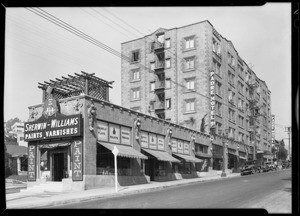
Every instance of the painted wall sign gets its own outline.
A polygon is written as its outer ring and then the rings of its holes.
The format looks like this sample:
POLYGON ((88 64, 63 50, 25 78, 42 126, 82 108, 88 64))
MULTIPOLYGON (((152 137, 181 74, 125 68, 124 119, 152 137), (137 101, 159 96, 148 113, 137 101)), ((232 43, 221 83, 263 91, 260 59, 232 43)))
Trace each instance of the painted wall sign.
POLYGON ((165 140, 163 136, 157 135, 157 143, 158 145, 157 146, 159 150, 165 150, 165 140))
POLYGON ((108 123, 99 121, 97 123, 97 139, 103 141, 108 141, 108 123))
POLYGON ((121 143, 127 145, 131 145, 131 129, 127 127, 123 127, 122 125, 121 130, 121 143))
POLYGON ((28 145, 28 181, 35 181, 36 179, 36 146, 34 145, 28 145))
POLYGON ((109 142, 116 143, 120 143, 120 126, 112 124, 109 124, 109 142))
POLYGON ((177 153, 178 151, 177 147, 178 143, 177 145, 177 139, 171 139, 172 147, 172 152, 177 153))
POLYGON ((148 133, 144 132, 141 132, 141 147, 145 148, 149 148, 148 139, 149 135, 148 137, 148 133))
POLYGON ((212 128, 215 124, 215 85, 214 72, 213 70, 210 74, 211 78, 210 79, 210 93, 211 103, 210 116, 210 120, 211 126, 212 128))
POLYGON ((178 153, 183 153, 183 141, 179 140, 177 141, 178 145, 178 153))
POLYGON ((157 138, 155 134, 153 134, 149 133, 149 148, 152 149, 157 149, 157 138))
POLYGON ((72 155, 73 159, 72 170, 72 177, 73 181, 82 181, 83 179, 83 151, 82 153, 83 149, 82 142, 81 140, 77 140, 72 143, 72 155))
POLYGON ((270 121, 272 121, 271 124, 271 130, 272 134, 271 138, 272 140, 272 144, 276 143, 275 142, 275 115, 271 115, 272 120, 270 121))
POLYGON ((189 146, 190 148, 190 146, 188 142, 184 142, 184 154, 189 154, 190 152, 189 146))
POLYGON ((60 138, 74 136, 80 136, 81 134, 81 114, 77 114, 77 115, 50 117, 47 119, 43 117, 42 117, 38 120, 34 122, 26 122, 24 125, 24 141, 29 142, 27 141, 43 140, 47 139, 60 138))

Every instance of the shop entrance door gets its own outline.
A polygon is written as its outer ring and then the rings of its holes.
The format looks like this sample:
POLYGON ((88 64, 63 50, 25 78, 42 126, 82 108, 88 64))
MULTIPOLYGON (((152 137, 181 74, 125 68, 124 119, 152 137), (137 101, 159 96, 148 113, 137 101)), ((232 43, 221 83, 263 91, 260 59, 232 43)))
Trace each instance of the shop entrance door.
POLYGON ((52 171, 53 175, 53 181, 62 181, 62 179, 64 175, 64 153, 53 153, 53 167, 52 171))
POLYGON ((150 181, 154 181, 155 169, 155 160, 149 157, 148 156, 148 160, 145 160, 145 174, 149 176, 150 176, 150 181))

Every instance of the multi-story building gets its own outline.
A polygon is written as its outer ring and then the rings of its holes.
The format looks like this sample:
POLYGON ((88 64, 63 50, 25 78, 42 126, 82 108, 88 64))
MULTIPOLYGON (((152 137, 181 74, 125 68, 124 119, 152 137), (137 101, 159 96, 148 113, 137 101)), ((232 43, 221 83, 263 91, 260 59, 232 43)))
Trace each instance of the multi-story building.
POLYGON ((27 142, 24 141, 24 122, 17 122, 13 124, 11 128, 12 128, 12 129, 11 133, 15 135, 17 137, 17 141, 19 146, 23 146, 27 147, 28 146, 27 142))
POLYGON ((230 138, 238 143, 244 144, 252 148, 255 144, 257 153, 271 151, 271 119, 270 92, 265 82, 260 79, 239 55, 232 42, 228 40, 218 33, 208 20, 176 28, 168 29, 160 28, 152 34, 138 39, 122 43, 122 55, 129 58, 122 58, 122 106, 144 113, 150 114, 168 121, 208 133, 212 127, 218 135, 220 130, 228 129, 230 138))

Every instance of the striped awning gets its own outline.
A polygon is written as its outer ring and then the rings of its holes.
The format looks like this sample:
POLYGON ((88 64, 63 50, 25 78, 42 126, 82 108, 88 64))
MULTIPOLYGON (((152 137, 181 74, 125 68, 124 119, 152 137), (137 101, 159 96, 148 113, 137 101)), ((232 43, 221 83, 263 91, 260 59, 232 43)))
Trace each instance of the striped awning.
POLYGON ((148 157, 144 155, 130 146, 118 145, 110 143, 100 142, 97 143, 103 146, 108 149, 108 150, 113 151, 114 146, 116 146, 119 152, 117 156, 123 157, 134 158, 144 159, 148 159, 148 157))
POLYGON ((193 157, 194 156, 179 154, 173 153, 174 155, 179 157, 183 159, 188 162, 196 163, 203 162, 203 160, 193 157))
POLYGON ((181 162, 177 159, 171 156, 171 155, 164 151, 160 151, 147 149, 141 149, 155 157, 156 158, 158 158, 156 159, 162 161, 175 162, 179 163, 181 162))

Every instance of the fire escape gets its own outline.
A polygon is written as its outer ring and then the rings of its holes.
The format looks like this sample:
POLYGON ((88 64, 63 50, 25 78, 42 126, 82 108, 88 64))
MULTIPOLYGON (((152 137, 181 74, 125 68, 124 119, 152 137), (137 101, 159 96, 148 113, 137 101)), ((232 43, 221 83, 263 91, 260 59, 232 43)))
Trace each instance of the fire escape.
POLYGON ((155 57, 155 67, 154 72, 156 76, 155 79, 155 87, 154 92, 156 96, 155 105, 154 110, 155 108, 155 114, 156 114, 158 118, 165 119, 165 60, 164 43, 162 43, 158 41, 154 42, 153 41, 153 46, 155 57))

